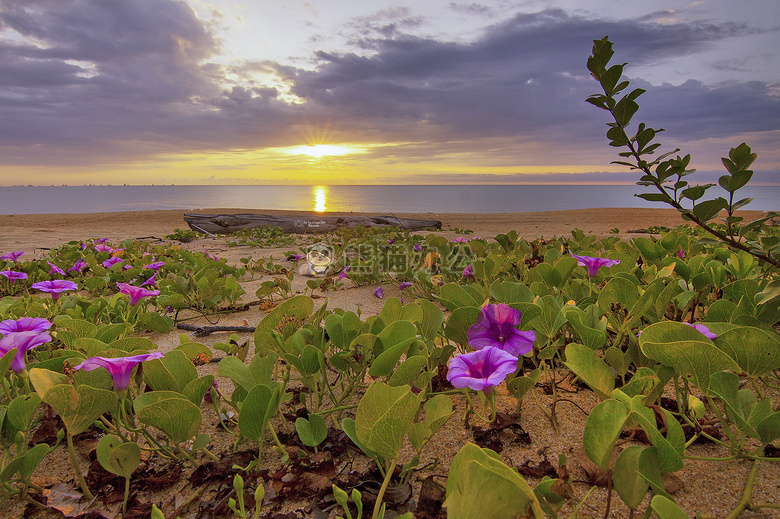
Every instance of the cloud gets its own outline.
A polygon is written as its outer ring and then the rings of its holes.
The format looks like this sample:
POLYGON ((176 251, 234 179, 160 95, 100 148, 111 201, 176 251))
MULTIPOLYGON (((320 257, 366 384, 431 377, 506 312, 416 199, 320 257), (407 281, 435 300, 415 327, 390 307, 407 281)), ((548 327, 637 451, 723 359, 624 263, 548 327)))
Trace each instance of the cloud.
MULTIPOLYGON (((636 19, 590 18, 561 10, 517 14, 487 27, 470 41, 452 41, 416 32, 422 20, 399 8, 352 20, 344 30, 351 35, 341 50, 323 49, 315 53, 316 69, 268 61, 219 64, 220 42, 213 27, 203 23, 185 3, 169 0, 136 0, 129 2, 28 0, 0 6, 0 30, 9 35, 0 44, 0 164, 73 165, 129 163, 165 155, 293 145, 313 133, 352 142, 409 144, 377 149, 372 153, 389 161, 430 161, 461 156, 498 165, 590 162, 607 165, 614 157, 603 136, 608 115, 583 101, 599 89, 584 67, 593 39, 608 35, 615 43, 615 62, 629 61, 628 74, 640 67, 692 56, 716 44, 756 30, 734 23, 659 21, 663 12, 636 19), (274 86, 263 82, 260 77, 277 77, 274 86), (292 94, 304 103, 288 102, 292 94)), ((662 138, 671 144, 778 130, 780 103, 777 85, 754 81, 708 84, 692 79, 679 85, 653 85, 635 78, 632 85, 646 88, 638 118, 668 130, 662 138)), ((452 11, 488 13, 481 4, 451 3, 452 11)))

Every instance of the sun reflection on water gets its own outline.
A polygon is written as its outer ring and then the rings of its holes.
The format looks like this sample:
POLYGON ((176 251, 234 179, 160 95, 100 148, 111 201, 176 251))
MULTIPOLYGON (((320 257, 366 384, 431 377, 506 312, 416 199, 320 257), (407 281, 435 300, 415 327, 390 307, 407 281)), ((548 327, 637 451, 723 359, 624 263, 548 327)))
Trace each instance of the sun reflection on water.
POLYGON ((313 186, 312 189, 315 204, 314 207, 314 211, 319 212, 326 212, 326 205, 327 193, 328 191, 327 186, 313 186))

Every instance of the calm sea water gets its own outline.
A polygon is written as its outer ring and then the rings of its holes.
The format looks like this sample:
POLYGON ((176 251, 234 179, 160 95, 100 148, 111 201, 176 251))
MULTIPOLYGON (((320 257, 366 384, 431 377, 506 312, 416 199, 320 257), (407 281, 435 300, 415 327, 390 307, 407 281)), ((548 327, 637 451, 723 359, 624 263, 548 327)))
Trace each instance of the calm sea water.
MULTIPOLYGON (((642 189, 633 185, 485 185, 430 186, 410 185, 388 186, 165 186, 67 186, 0 187, 0 214, 35 214, 80 213, 175 209, 196 210, 200 208, 228 208, 260 210, 297 210, 418 213, 522 212, 609 207, 666 207, 662 204, 647 202, 633 195, 642 189)), ((747 186, 740 195, 755 198, 748 208, 758 210, 780 210, 780 186, 747 186)))

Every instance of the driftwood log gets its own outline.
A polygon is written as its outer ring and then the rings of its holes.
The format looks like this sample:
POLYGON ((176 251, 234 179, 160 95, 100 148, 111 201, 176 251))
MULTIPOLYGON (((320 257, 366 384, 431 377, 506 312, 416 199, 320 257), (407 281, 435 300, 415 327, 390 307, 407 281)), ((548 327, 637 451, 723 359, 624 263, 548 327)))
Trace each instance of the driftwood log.
POLYGON ((191 229, 209 234, 228 234, 243 229, 267 226, 280 227, 284 233, 317 233, 326 232, 341 228, 395 226, 412 230, 422 230, 432 228, 441 229, 442 225, 441 221, 435 220, 409 219, 392 216, 340 216, 294 215, 288 216, 256 214, 225 214, 215 215, 188 213, 183 217, 191 229))

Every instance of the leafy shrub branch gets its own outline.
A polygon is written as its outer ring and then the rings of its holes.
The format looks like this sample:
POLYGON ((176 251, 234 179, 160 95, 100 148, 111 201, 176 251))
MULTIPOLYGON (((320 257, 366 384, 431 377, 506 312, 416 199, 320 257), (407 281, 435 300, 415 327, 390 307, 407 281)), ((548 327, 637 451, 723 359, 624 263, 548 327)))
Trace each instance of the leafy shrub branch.
POLYGON ((728 158, 721 159, 728 173, 720 177, 718 183, 727 193, 727 197, 703 198, 707 190, 716 184, 692 185, 683 178, 696 171, 688 168, 691 159, 690 155, 672 157, 679 149, 660 155, 653 160, 649 158, 662 145, 654 140, 657 133, 665 130, 649 128, 645 123, 639 123, 635 134, 630 137, 626 131, 639 108, 636 99, 646 91, 637 87, 618 99, 618 95, 629 87, 629 81, 621 79, 626 63, 608 65, 613 55, 613 44, 606 37, 594 41, 592 53, 587 62, 587 66, 592 75, 601 85, 604 93, 589 96, 586 101, 610 113, 615 121, 608 123, 607 137, 611 146, 629 148, 618 155, 627 159, 613 162, 638 170, 644 173, 636 185, 656 188, 657 192, 644 193, 636 195, 646 200, 666 203, 679 211, 685 220, 691 221, 721 241, 734 248, 745 251, 775 267, 780 267, 780 242, 757 239, 756 233, 765 223, 779 214, 774 212, 766 213, 763 217, 742 225, 743 218, 736 215, 736 211, 750 203, 752 199, 735 197, 736 192, 750 181, 753 171, 748 169, 758 157, 745 142, 730 150, 728 158), (722 225, 711 222, 724 209, 727 213, 722 225), (683 206, 684 200, 690 201, 690 209, 683 206))

